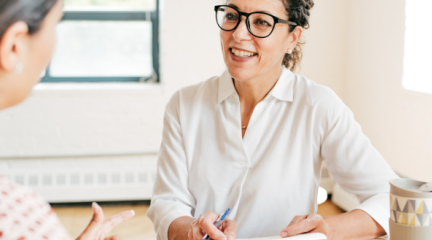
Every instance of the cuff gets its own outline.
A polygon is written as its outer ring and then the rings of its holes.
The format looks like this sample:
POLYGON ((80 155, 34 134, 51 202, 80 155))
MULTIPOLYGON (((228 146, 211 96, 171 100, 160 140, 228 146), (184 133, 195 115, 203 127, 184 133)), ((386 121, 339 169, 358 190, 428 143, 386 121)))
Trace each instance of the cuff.
MULTIPOLYGON (((354 209, 359 209, 364 211, 370 215, 379 225, 381 225, 389 237, 389 225, 390 211, 389 194, 387 193, 380 193, 366 200, 357 207, 354 209)), ((388 236, 384 235, 379 238, 385 238, 388 236)))
POLYGON ((175 210, 168 213, 168 214, 164 216, 158 225, 159 225, 156 232, 157 234, 157 240, 169 240, 168 237, 168 231, 171 224, 177 218, 185 216, 192 217, 188 212, 180 210, 175 210))

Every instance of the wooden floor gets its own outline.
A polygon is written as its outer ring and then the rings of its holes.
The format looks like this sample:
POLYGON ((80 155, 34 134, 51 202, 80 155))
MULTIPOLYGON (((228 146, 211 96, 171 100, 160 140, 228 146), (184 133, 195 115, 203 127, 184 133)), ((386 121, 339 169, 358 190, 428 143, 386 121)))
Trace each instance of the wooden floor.
MULTIPOLYGON (((123 240, 154 240, 156 237, 152 223, 146 215, 147 210, 149 206, 147 205, 112 206, 102 206, 106 217, 111 216, 123 211, 129 210, 133 210, 137 213, 135 217, 114 229, 109 235, 117 235, 123 240)), ((54 209, 60 219, 70 234, 75 239, 84 230, 91 218, 92 214, 92 210, 89 203, 89 207, 58 207, 54 206, 54 209)), ((343 211, 330 201, 328 201, 318 206, 320 207, 318 213, 323 216, 328 216, 341 214, 343 211)))

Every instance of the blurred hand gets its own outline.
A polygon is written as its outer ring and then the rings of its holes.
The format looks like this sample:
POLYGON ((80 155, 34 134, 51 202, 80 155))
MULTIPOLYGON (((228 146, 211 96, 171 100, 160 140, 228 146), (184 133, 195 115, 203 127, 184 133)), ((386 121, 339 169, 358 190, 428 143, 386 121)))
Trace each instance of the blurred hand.
POLYGON ((93 217, 89 224, 82 234, 76 240, 118 240, 119 238, 115 236, 104 238, 104 236, 110 232, 113 228, 127 220, 128 220, 136 214, 133 210, 127 211, 121 213, 104 220, 104 214, 102 209, 95 201, 92 205, 93 213, 94 211, 93 217))
POLYGON ((202 240, 206 232, 210 237, 211 239, 216 240, 235 240, 237 229, 237 224, 233 221, 226 218, 219 230, 213 223, 218 219, 219 215, 215 213, 211 212, 205 212, 200 215, 200 217, 192 222, 190 229, 188 233, 188 240, 202 240))
POLYGON ((304 233, 322 233, 329 237, 330 232, 328 223, 326 222, 324 218, 317 214, 309 214, 311 215, 296 216, 286 228, 281 231, 280 235, 282 238, 289 237, 297 235, 304 233))

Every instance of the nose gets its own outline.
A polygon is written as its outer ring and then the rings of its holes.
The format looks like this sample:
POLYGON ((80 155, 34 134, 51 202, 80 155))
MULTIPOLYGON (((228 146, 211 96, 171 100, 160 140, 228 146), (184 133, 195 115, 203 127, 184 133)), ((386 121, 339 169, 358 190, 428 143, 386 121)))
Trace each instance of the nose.
POLYGON ((242 16, 242 19, 237 28, 234 30, 233 35, 234 40, 238 42, 247 40, 251 40, 252 37, 247 27, 246 22, 246 18, 242 16))

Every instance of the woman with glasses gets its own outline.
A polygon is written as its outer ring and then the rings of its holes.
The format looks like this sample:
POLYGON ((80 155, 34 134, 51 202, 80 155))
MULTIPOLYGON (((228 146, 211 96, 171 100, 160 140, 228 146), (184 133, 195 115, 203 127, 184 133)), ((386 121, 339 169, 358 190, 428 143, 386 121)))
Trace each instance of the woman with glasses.
MULTIPOLYGON (((63 15, 62 8, 62 0, 0 0, 0 110, 13 106, 23 101, 30 93, 32 88, 40 79, 41 72, 47 67, 53 53, 55 42, 55 29, 56 25, 63 15)), ((23 186, 17 185, 0 175, 0 240, 67 240, 71 239, 49 204, 34 191, 23 186)), ((135 216, 133 211, 126 211, 105 220, 103 210, 96 202, 92 206, 94 214, 88 226, 77 239, 82 240, 114 240, 119 238, 115 236, 104 238, 114 227, 135 216)))
POLYGON ((151 206, 147 214, 155 224, 158 240, 202 240, 206 233, 213 239, 228 240, 279 235, 285 237, 311 232, 322 232, 330 239, 370 239, 385 235, 388 230, 388 214, 389 181, 398 177, 362 132, 352 113, 332 91, 292 72, 299 65, 302 54, 300 39, 304 29, 308 28, 310 11, 314 4, 313 0, 228 0, 226 5, 215 6, 216 22, 220 28, 221 49, 227 69, 222 75, 180 90, 172 98, 167 106, 164 121, 164 132, 158 163, 158 173, 151 206), (332 173, 335 180, 343 189, 356 195, 361 203, 354 211, 332 217, 317 216, 317 194, 323 160, 332 173), (219 229, 214 226, 215 220, 228 208, 232 208, 228 218, 219 229))

